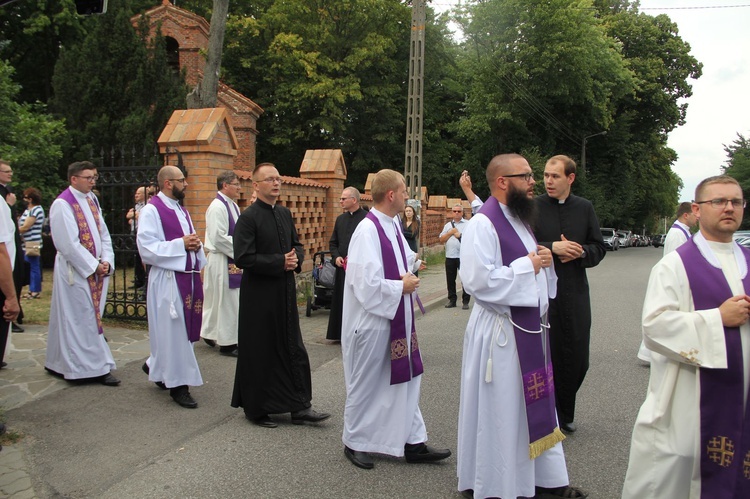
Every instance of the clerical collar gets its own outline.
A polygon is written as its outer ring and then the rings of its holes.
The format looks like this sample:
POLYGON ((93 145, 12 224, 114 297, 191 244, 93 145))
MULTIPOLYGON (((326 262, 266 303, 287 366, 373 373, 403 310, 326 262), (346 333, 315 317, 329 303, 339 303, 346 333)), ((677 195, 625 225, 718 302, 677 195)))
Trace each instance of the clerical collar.
POLYGON ((271 204, 267 203, 259 198, 257 198, 254 204, 258 204, 263 207, 273 210, 275 208, 275 204, 271 204))
POLYGON ((167 196, 161 191, 156 195, 164 202, 171 206, 173 208, 177 206, 179 206, 179 201, 175 199, 173 199, 167 196))
POLYGON ((92 193, 91 192, 87 193, 85 193, 75 188, 71 185, 70 188, 72 193, 78 197, 83 197, 81 198, 90 197, 88 196, 92 193))

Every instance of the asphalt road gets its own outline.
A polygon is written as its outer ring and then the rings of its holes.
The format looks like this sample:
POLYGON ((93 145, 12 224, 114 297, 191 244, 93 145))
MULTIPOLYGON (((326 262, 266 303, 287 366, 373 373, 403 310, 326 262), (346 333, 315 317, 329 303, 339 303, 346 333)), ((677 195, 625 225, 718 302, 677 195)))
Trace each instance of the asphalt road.
MULTIPOLYGON (((341 437, 345 393, 339 347, 312 341, 307 344, 313 368, 313 407, 333 413, 332 419, 317 426, 294 426, 284 417, 278 429, 265 429, 248 424, 241 410, 229 407, 235 363, 200 344, 195 348, 206 385, 190 390, 201 405, 195 410, 180 409, 165 393, 147 381, 140 368, 142 361, 121 366, 117 373, 124 383, 116 389, 97 385, 70 387, 9 412, 14 428, 26 434, 25 453, 36 494, 41 497, 161 498, 166 497, 280 497, 371 498, 375 497, 458 498, 455 456, 439 464, 409 465, 398 459, 377 456, 375 470, 366 471, 355 468, 343 457, 341 437)), ((593 313, 591 367, 579 397, 577 420, 579 431, 564 442, 571 483, 590 491, 590 498, 607 499, 619 497, 627 463, 631 430, 637 410, 644 397, 649 370, 635 358, 640 341, 640 314, 648 273, 663 251, 652 248, 631 248, 609 253, 600 266, 589 271, 593 313)), ((417 326, 426 369, 422 385, 421 405, 431 443, 455 450, 462 340, 469 312, 455 309, 436 308, 418 320, 417 326)), ((327 313, 316 313, 310 318, 301 317, 303 330, 318 327, 327 320, 327 313)))

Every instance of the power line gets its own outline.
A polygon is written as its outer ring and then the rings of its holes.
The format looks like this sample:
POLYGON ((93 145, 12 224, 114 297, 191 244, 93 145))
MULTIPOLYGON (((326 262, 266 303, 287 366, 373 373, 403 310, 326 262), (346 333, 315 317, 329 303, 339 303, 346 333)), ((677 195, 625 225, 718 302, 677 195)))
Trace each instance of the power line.
POLYGON ((750 4, 742 4, 738 5, 731 5, 709 6, 702 6, 680 7, 639 7, 639 10, 690 10, 713 9, 741 8, 750 7, 750 4))

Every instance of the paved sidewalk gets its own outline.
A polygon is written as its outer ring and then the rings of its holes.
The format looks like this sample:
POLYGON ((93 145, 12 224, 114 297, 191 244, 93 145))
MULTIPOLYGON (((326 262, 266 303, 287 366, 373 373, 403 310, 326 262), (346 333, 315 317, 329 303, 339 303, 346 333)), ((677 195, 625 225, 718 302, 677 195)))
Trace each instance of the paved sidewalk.
MULTIPOLYGON (((6 357, 7 367, 0 371, 0 406, 6 412, 61 390, 76 387, 61 379, 50 375, 44 370, 47 334, 47 325, 24 325, 25 333, 11 333, 11 341, 6 357)), ((24 437, 33 439, 35 435, 25 435, 17 444, 5 446, 0 453, 0 497, 17 498, 32 498, 37 496, 33 488, 24 457, 24 437)), ((132 362, 142 363, 149 354, 148 331, 123 328, 105 327, 108 342, 119 371, 132 362)), ((439 265, 420 272, 421 283, 418 293, 427 310, 444 306, 447 296, 444 267, 439 265)), ((306 344, 332 345, 326 338, 329 311, 322 309, 312 312, 311 317, 305 317, 305 306, 300 311, 300 326, 306 344)), ((7 421, 9 431, 13 430, 12 418, 7 421)), ((201 343, 196 348, 209 348, 201 343)))

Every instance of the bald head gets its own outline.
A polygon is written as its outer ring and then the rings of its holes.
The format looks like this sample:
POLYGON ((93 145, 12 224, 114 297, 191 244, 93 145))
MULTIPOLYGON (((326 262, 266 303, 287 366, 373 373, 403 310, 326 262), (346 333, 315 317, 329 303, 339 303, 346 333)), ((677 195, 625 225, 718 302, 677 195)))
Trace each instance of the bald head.
POLYGON ((503 154, 493 157, 486 170, 486 177, 488 184, 491 188, 497 178, 501 176, 513 173, 512 169, 519 159, 526 163, 525 158, 518 154, 513 153, 511 154, 503 154))
POLYGON ((165 181, 172 179, 178 179, 183 177, 182 172, 175 166, 168 165, 161 168, 158 173, 157 180, 160 189, 163 190, 165 189, 165 181))

